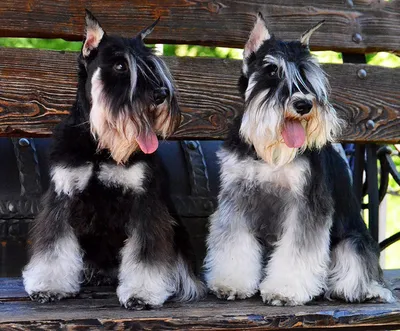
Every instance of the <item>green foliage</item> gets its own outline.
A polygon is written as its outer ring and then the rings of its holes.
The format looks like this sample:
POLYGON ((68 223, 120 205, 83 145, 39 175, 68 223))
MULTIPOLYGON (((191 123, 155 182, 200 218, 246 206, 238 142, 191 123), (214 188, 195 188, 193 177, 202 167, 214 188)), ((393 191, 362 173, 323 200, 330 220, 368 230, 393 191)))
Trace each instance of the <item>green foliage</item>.
POLYGON ((28 48, 33 48, 51 50, 79 51, 80 51, 82 46, 82 42, 69 42, 62 39, 48 39, 26 38, 0 38, 0 47, 28 48))
POLYGON ((397 56, 393 54, 385 52, 377 52, 379 53, 368 54, 366 55, 367 63, 373 65, 378 65, 388 67, 397 68, 395 67, 400 67, 400 57, 397 56))
POLYGON ((311 53, 317 58, 320 63, 343 63, 343 58, 341 53, 330 51, 316 51, 311 53))
POLYGON ((201 57, 212 57, 223 58, 242 59, 242 54, 243 50, 239 49, 219 47, 210 47, 187 45, 164 45, 163 50, 163 54, 166 56, 178 56, 201 57))

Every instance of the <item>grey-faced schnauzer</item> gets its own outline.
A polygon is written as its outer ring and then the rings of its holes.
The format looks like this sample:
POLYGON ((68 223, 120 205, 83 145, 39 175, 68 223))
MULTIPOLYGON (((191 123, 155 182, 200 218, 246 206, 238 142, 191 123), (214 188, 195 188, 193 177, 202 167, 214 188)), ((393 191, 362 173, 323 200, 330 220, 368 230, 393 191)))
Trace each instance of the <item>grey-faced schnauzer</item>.
POLYGON ((234 123, 229 137, 218 154, 221 166, 221 186, 218 209, 210 219, 210 232, 207 243, 208 250, 205 262, 207 285, 218 297, 230 300, 247 298, 260 291, 263 301, 271 305, 301 305, 324 293, 329 298, 338 298, 351 302, 357 302, 377 298, 387 301, 393 301, 392 293, 383 285, 382 272, 379 266, 379 248, 370 235, 360 215, 359 203, 353 194, 350 177, 344 160, 332 147, 331 142, 340 129, 340 121, 328 99, 329 86, 326 75, 309 50, 309 38, 322 22, 303 34, 300 41, 285 42, 274 38, 268 31, 263 16, 259 14, 255 25, 245 46, 242 73, 239 82, 239 88, 244 100, 244 112, 234 123))
POLYGON ((157 136, 165 137, 173 132, 181 119, 172 78, 164 62, 145 46, 144 39, 153 29, 157 21, 133 38, 125 38, 107 35, 93 15, 87 11, 86 18, 86 36, 79 59, 79 79, 76 101, 67 117, 54 130, 54 145, 51 152, 51 185, 43 200, 43 208, 36 220, 32 232, 33 249, 30 261, 23 271, 23 278, 25 289, 32 299, 42 302, 51 301, 75 295, 79 292, 81 283, 86 280, 107 280, 115 276, 118 280, 117 294, 122 305, 131 309, 160 306, 170 297, 182 300, 196 299, 204 292, 202 284, 195 278, 189 258, 187 237, 179 221, 171 216, 172 208, 167 196, 163 180, 164 173, 155 153, 158 146, 157 136))

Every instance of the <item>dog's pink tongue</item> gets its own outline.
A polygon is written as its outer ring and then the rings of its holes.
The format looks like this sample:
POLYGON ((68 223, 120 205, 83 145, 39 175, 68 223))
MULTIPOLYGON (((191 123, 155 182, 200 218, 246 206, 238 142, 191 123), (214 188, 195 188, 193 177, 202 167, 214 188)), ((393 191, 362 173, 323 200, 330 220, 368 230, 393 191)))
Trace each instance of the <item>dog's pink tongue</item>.
POLYGON ((304 143, 305 139, 305 131, 303 127, 299 121, 293 120, 285 120, 284 127, 282 133, 283 138, 286 145, 291 148, 297 148, 301 147, 304 143))
POLYGON ((140 148, 145 154, 149 154, 153 153, 157 150, 158 146, 158 141, 157 137, 153 131, 146 133, 141 133, 136 139, 138 143, 140 148))

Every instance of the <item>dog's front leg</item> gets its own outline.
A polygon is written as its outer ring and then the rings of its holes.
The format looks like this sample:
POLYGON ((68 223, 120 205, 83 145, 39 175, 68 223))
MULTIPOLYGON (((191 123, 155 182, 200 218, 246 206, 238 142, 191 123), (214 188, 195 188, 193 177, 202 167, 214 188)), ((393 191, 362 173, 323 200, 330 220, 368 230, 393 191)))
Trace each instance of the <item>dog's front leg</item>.
POLYGON ((144 248, 143 244, 147 246, 146 239, 140 236, 146 236, 146 233, 139 234, 134 230, 126 242, 122 250, 122 258, 119 273, 119 285, 117 289, 117 294, 121 305, 128 309, 138 310, 162 306, 167 299, 174 294, 175 286, 170 263, 168 257, 165 261, 153 258, 164 254, 160 251, 147 254, 143 252, 150 247, 144 248))
POLYGON ((236 212, 233 203, 224 201, 219 208, 210 219, 210 233, 207 240, 207 255, 205 261, 207 287, 218 297, 222 299, 233 300, 237 298, 242 299, 253 296, 257 292, 259 283, 261 279, 262 267, 262 249, 254 234, 248 227, 242 215, 236 212))
POLYGON ((272 253, 265 270, 266 277, 260 285, 260 290, 263 301, 268 304, 273 305, 302 305, 321 294, 326 286, 326 279, 329 262, 329 247, 330 227, 332 222, 330 216, 318 218, 304 205, 296 205, 290 207, 287 213, 283 226, 283 232, 272 253))
POLYGON ((44 207, 37 217, 32 232, 32 255, 29 262, 23 271, 23 281, 26 291, 32 299, 42 303, 50 301, 55 301, 67 297, 74 296, 79 292, 83 265, 82 253, 77 239, 72 228, 68 222, 70 211, 68 195, 57 196, 51 187, 44 198, 44 207))
POLYGON ((117 289, 117 294, 120 302, 125 308, 139 310, 161 306, 170 297, 177 293, 179 282, 174 264, 177 260, 177 254, 174 241, 175 237, 174 227, 175 221, 170 215, 164 203, 152 191, 132 198, 134 204, 131 213, 131 219, 129 223, 129 234, 124 246, 121 251, 121 261, 119 269, 119 285, 117 289))

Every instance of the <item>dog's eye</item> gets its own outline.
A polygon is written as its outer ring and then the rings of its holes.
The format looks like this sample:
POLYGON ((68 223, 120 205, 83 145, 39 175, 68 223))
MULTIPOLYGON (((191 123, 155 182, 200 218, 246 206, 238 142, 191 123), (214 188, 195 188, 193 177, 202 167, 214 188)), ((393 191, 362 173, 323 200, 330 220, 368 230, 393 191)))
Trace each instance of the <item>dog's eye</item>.
POLYGON ((278 69, 278 67, 274 64, 269 64, 265 67, 266 73, 266 75, 272 77, 276 76, 278 69))
POLYGON ((114 70, 118 72, 123 72, 127 71, 128 67, 126 63, 127 62, 121 61, 119 61, 114 64, 114 70))

